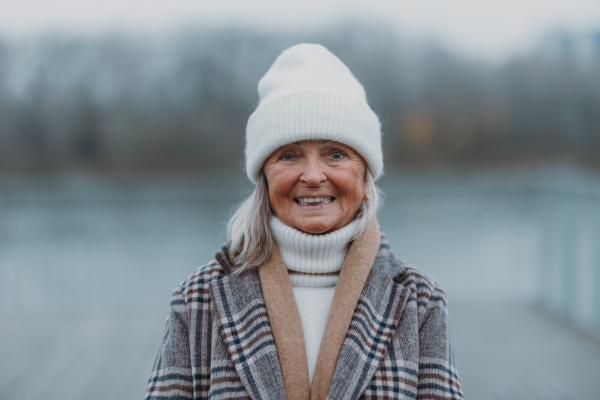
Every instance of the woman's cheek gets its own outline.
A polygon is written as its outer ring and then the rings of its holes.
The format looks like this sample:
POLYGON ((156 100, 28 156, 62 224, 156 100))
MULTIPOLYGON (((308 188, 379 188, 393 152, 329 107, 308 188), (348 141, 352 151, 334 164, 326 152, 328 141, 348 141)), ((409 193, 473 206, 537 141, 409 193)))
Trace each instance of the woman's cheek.
POLYGON ((344 193, 349 206, 356 207, 360 206, 360 204, 365 196, 365 192, 364 171, 364 167, 362 173, 360 166, 355 166, 357 167, 352 168, 348 174, 344 177, 340 179, 340 185, 342 185, 342 192, 344 193))

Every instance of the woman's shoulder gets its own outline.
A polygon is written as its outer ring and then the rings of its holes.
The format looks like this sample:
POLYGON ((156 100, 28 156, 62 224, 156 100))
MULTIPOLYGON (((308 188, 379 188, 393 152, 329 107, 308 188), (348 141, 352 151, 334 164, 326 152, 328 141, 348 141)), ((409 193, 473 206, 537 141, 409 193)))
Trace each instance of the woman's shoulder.
POLYGON ((404 261, 404 260, 397 258, 396 259, 401 266, 394 277, 395 282, 404 286, 410 286, 419 289, 424 289, 433 291, 436 290, 444 291, 433 278, 433 277, 421 269, 404 261))
POLYGON ((410 289, 415 293, 418 305, 427 307, 438 306, 446 306, 446 295, 445 291, 430 275, 419 268, 408 263, 394 255, 386 238, 383 235, 380 246, 380 255, 385 259, 391 274, 395 283, 410 289))
POLYGON ((422 270, 395 257, 398 268, 393 279, 396 284, 406 287, 412 292, 408 300, 409 303, 413 302, 416 306, 416 312, 419 329, 430 314, 436 310, 440 311, 444 314, 447 314, 447 309, 446 294, 443 288, 439 286, 431 276, 422 270))
POLYGON ((210 283, 220 279, 229 273, 227 266, 223 266, 218 259, 222 249, 213 259, 199 267, 175 288, 175 291, 180 291, 182 296, 187 300, 194 297, 209 297, 209 287, 210 283))
POLYGON ((403 268, 394 278, 395 282, 403 286, 411 288, 415 292, 417 299, 418 305, 426 305, 429 309, 433 306, 446 306, 446 294, 444 289, 428 274, 422 270, 401 260, 397 260, 402 264, 403 268))

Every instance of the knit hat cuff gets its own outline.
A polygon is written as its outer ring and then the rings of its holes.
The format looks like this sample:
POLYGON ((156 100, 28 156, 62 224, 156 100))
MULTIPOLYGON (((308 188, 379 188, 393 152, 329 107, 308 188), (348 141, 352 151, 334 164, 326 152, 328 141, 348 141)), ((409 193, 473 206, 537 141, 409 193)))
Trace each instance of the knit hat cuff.
POLYGON ((266 158, 274 151, 285 144, 305 140, 320 139, 337 141, 353 148, 364 158, 373 178, 377 179, 383 171, 383 160, 380 142, 381 137, 379 120, 373 111, 362 101, 346 94, 328 90, 309 89, 290 93, 260 105, 249 119, 246 131, 246 171, 250 180, 256 183, 260 176, 260 171, 266 158))

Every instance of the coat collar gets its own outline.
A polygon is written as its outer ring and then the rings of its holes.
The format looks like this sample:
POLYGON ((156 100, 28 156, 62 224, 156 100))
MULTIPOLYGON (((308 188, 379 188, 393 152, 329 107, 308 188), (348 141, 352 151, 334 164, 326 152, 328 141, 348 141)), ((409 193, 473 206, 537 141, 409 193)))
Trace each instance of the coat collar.
POLYGON ((269 321, 266 306, 262 292, 260 279, 256 268, 250 268, 239 274, 232 274, 210 283, 209 288, 214 311, 213 321, 217 326, 231 360, 247 392, 253 400, 268 399, 286 399, 283 383, 275 342, 269 321))
MULTIPOLYGON (((274 251, 271 258, 262 267, 249 269, 240 274, 231 274, 211 284, 211 293, 221 335, 242 382, 253 399, 270 398, 316 399, 357 399, 371 380, 394 334, 410 290, 394 282, 393 275, 398 272, 388 245, 375 222, 352 245, 344 262, 319 351, 312 387, 308 387, 308 371, 302 325, 287 272, 278 251, 274 251), (285 349, 278 354, 277 348, 285 349)), ((233 269, 225 246, 217 255, 216 259, 229 274, 233 269)))

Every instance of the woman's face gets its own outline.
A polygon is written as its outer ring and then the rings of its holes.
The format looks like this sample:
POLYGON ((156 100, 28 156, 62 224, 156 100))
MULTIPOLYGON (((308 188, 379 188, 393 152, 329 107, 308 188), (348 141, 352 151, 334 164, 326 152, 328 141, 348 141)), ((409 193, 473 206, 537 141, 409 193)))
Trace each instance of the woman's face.
POLYGON ((366 165, 362 157, 350 147, 334 141, 320 140, 306 140, 285 145, 273 152, 265 162, 264 171, 268 184, 269 198, 271 206, 275 214, 284 224, 309 234, 319 234, 332 232, 346 225, 352 221, 361 204, 367 197, 366 165))

